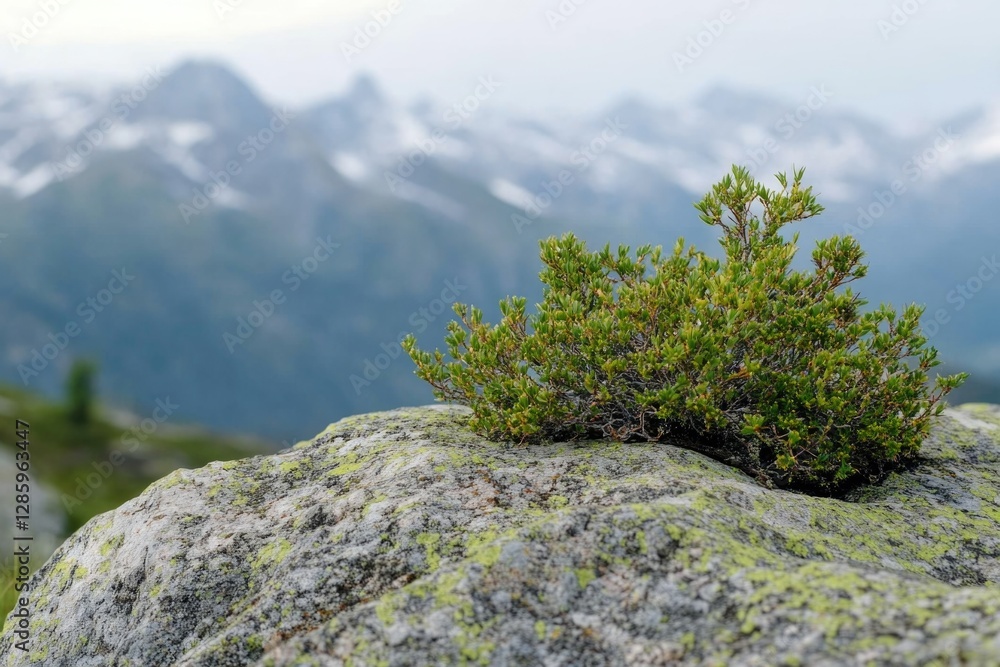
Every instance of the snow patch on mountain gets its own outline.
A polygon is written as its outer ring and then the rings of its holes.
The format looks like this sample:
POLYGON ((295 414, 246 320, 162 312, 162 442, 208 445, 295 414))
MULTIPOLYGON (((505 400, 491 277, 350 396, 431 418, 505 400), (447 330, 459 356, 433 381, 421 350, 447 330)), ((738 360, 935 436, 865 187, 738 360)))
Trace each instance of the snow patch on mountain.
POLYGON ((18 179, 13 185, 13 190, 16 197, 20 199, 26 198, 37 193, 55 180, 55 172, 49 163, 45 163, 35 168, 27 174, 18 179))
POLYGON ((466 210, 464 206, 452 199, 432 190, 408 181, 396 185, 394 194, 398 198, 412 202, 431 210, 442 214, 446 217, 457 222, 465 222, 466 210))
POLYGON ((518 208, 523 208, 533 201, 533 195, 527 190, 508 180, 501 178, 496 178, 491 181, 488 188, 491 194, 499 200, 518 208))
POLYGON ((149 128, 144 125, 137 124, 119 126, 113 129, 108 135, 103 145, 107 150, 124 151, 132 150, 141 146, 149 140, 152 133, 149 128))
POLYGON ((28 127, 19 131, 9 140, 0 147, 0 163, 10 164, 38 142, 42 135, 39 129, 32 127, 28 127))
POLYGON ((967 153, 969 160, 974 163, 1000 159, 1000 106, 997 106, 985 115, 971 140, 967 153))
POLYGON ((187 148, 207 140, 215 135, 215 131, 209 123, 199 122, 179 122, 168 125, 167 132, 170 141, 174 144, 180 147, 187 148))
POLYGON ((11 188, 20 176, 20 173, 13 169, 8 165, 0 162, 0 187, 11 188))
POLYGON ((95 106, 75 109, 67 114, 52 121, 52 127, 57 137, 63 141, 69 141, 74 139, 95 123, 101 123, 102 117, 99 108, 95 106))
POLYGON ((232 187, 221 189, 212 202, 217 205, 232 209, 245 210, 250 210, 253 201, 252 197, 248 194, 237 190, 232 187))
POLYGON ((513 125, 509 130, 498 138, 502 141, 508 156, 516 162, 536 164, 543 163, 562 166, 568 164, 575 149, 568 147, 537 127, 528 127, 513 125))
POLYGON ((640 163, 652 166, 659 166, 667 161, 667 154, 654 148, 647 144, 635 140, 629 137, 620 137, 615 144, 615 149, 622 155, 640 163))
POLYGON ((360 183, 366 181, 370 175, 371 171, 370 167, 361 157, 354 153, 335 153, 330 159, 330 164, 343 176, 349 180, 360 183))
POLYGON ((195 182, 201 182, 206 180, 209 176, 209 171, 207 167, 193 157, 188 151, 181 147, 173 144, 169 144, 164 146, 159 147, 156 152, 169 164, 175 167, 188 179, 195 182))

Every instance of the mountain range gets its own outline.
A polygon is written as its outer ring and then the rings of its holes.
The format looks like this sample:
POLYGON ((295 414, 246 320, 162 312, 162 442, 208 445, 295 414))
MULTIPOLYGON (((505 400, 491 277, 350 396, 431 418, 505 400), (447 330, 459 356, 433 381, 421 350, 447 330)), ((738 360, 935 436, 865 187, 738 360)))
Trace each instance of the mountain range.
POLYGON ((264 99, 222 63, 192 60, 169 71, 149 70, 135 85, 106 90, 49 82, 0 84, 0 280, 0 380, 54 394, 74 357, 99 359, 103 393, 140 416, 168 398, 178 405, 177 418, 294 441, 345 415, 425 402, 431 397, 396 342, 412 330, 424 347, 439 346, 453 300, 476 303, 495 319, 497 300, 511 293, 539 298, 537 241, 571 229, 592 243, 673 243, 678 236, 711 250, 715 236, 691 206, 734 163, 745 164, 759 177, 803 165, 827 212, 799 227, 804 250, 816 239, 849 232, 860 238, 872 270, 858 289, 872 301, 927 303, 927 330, 950 368, 976 372, 961 399, 1000 402, 1000 338, 997 334, 1000 191, 1000 109, 977 109, 922 129, 897 130, 844 109, 823 85, 806 89, 799 100, 774 99, 751 92, 716 88, 684 108, 659 108, 639 99, 625 99, 599 115, 543 114, 528 119, 503 110, 504 83, 487 77, 470 83, 468 98, 451 102, 396 103, 365 75, 340 95, 307 108, 288 108, 264 99))

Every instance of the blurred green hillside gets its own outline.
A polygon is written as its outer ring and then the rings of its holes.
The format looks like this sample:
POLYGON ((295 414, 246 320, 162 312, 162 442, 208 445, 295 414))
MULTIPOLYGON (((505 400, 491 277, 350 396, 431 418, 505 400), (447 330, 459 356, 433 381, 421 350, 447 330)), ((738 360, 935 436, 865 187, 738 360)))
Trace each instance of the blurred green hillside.
MULTIPOLYGON (((81 425, 72 424, 65 406, 13 388, 0 386, 0 492, 6 515, 0 527, 0 537, 10 547, 14 520, 15 422, 20 419, 30 425, 31 528, 25 534, 34 536, 32 572, 41 566, 58 544, 94 516, 115 508, 140 494, 148 485, 177 468, 198 468, 212 461, 238 459, 276 450, 276 445, 249 438, 223 435, 173 421, 167 410, 150 406, 150 414, 141 416, 99 406, 89 424, 81 425)), ((13 564, 6 555, 0 562, 0 611, 5 616, 15 601, 13 564)))

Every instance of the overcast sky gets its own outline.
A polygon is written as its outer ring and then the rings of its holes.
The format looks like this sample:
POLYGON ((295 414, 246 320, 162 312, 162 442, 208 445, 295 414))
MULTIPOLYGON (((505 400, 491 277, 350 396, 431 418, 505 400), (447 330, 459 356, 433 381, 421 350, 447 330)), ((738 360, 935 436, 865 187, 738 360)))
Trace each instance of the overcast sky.
POLYGON ((210 56, 227 59, 268 98, 300 105, 340 91, 358 71, 373 72, 392 96, 407 101, 424 94, 443 102, 457 101, 472 91, 481 76, 492 76, 503 84, 501 104, 521 110, 593 111, 626 94, 638 94, 655 102, 678 105, 711 85, 722 83, 772 92, 791 101, 805 99, 811 86, 826 85, 838 103, 903 126, 916 120, 932 121, 976 105, 1000 103, 1000 3, 977 0, 831 0, 809 3, 791 0, 717 0, 710 2, 655 0, 333 0, 4 0, 0 6, 0 77, 16 80, 46 78, 128 81, 139 77, 147 65, 170 66, 187 57, 210 56), (370 25, 371 43, 354 42, 358 30, 372 20, 372 12, 381 12, 385 26, 370 25), (698 38, 704 46, 684 52, 698 38))

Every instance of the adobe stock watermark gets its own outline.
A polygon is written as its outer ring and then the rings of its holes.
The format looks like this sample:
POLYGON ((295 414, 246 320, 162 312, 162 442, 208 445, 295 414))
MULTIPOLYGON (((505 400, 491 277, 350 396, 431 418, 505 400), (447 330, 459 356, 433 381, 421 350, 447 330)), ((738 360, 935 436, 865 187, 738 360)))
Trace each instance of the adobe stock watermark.
POLYGON ((210 171, 209 180, 200 187, 193 188, 194 195, 189 203, 180 203, 179 210, 186 224, 190 224, 192 218, 199 215, 232 184, 232 179, 242 173, 244 167, 252 162, 275 141, 276 137, 284 132, 289 125, 289 120, 294 119, 295 114, 285 109, 275 111, 267 126, 259 130, 256 134, 250 135, 237 147, 238 154, 243 157, 243 161, 231 160, 227 162, 224 169, 217 171, 210 171))
POLYGON ((373 43, 388 27, 403 8, 401 0, 390 0, 384 8, 371 12, 371 18, 362 25, 356 26, 352 41, 341 42, 341 51, 347 63, 350 63, 373 43))
POLYGON ((75 311, 82 323, 75 319, 69 320, 60 330, 47 334, 48 341, 39 348, 33 348, 30 353, 28 362, 17 364, 17 370, 25 387, 29 386, 32 379, 40 376, 61 353, 68 347, 71 340, 81 334, 84 326, 93 323, 100 313, 104 312, 136 277, 129 274, 126 268, 114 271, 106 287, 79 303, 75 311))
MULTIPOLYGON (((887 189, 873 192, 873 200, 868 205, 857 207, 858 217, 855 224, 847 223, 844 229, 845 233, 858 237, 874 225, 876 221, 882 218, 887 212, 908 190, 907 182, 900 178, 892 181, 887 189)), ((922 179, 944 153, 951 149, 960 137, 949 127, 939 129, 931 145, 924 150, 911 156, 901 167, 902 174, 907 177, 910 183, 915 183, 922 179)))
POLYGON ((903 28, 920 10, 928 0, 904 0, 903 2, 891 5, 893 6, 888 18, 880 19, 875 23, 884 41, 888 41, 893 34, 903 28))
POLYGON ((245 0, 213 0, 213 8, 219 20, 220 21, 224 21, 228 15, 235 11, 245 4, 245 0))
POLYGON ((132 90, 112 100, 111 113, 98 121, 83 133, 83 138, 73 145, 65 148, 65 156, 56 162, 52 162, 50 166, 56 177, 60 182, 77 173, 85 165, 86 159, 100 147, 114 128, 123 121, 148 97, 149 93, 156 89, 166 76, 159 66, 146 69, 146 74, 132 90))
POLYGON ((968 279, 956 285, 945 296, 946 303, 950 304, 951 308, 939 308, 934 311, 931 319, 924 324, 923 329, 928 339, 933 338, 940 330, 944 326, 950 323, 953 313, 962 311, 976 296, 991 281, 1000 273, 1000 261, 995 253, 990 257, 983 256, 978 267, 968 279))
MULTIPOLYGON (((725 8, 715 17, 702 22, 703 29, 688 38, 687 43, 682 51, 674 51, 673 59, 679 73, 682 73, 704 55, 726 31, 728 26, 734 25, 738 18, 738 14, 730 8, 725 8)), ((730 0, 732 4, 742 11, 749 8, 752 0, 730 0)))
MULTIPOLYGON (((230 354, 234 354, 237 346, 244 344, 269 319, 277 312, 277 307, 287 302, 287 294, 282 288, 275 288, 262 300, 254 300, 250 312, 245 316, 238 317, 234 332, 223 332, 222 339, 230 354)), ((318 238, 311 253, 283 273, 280 282, 288 287, 288 293, 294 293, 319 270, 321 264, 329 260, 336 249, 340 248, 340 244, 333 242, 331 237, 327 235, 326 239, 318 238)))
MULTIPOLYGON (((809 94, 801 104, 792 111, 787 113, 776 121, 773 126, 774 131, 785 141, 792 139, 798 131, 813 118, 815 113, 822 109, 834 94, 828 90, 826 84, 811 87, 809 94)), ((754 149, 747 149, 746 154, 749 159, 748 168, 752 174, 765 165, 782 147, 781 143, 772 136, 767 138, 760 146, 754 149)))
POLYGON ((65 509, 70 511, 92 496, 116 470, 125 463, 127 459, 124 453, 133 453, 150 437, 179 409, 180 405, 172 403, 171 398, 157 399, 150 417, 145 418, 120 437, 121 450, 113 450, 106 460, 92 462, 93 472, 75 478, 76 485, 72 496, 66 493, 61 493, 61 500, 65 509))
POLYGON ((570 20, 583 5, 587 4, 588 0, 561 0, 556 8, 546 10, 545 17, 548 23, 550 30, 555 31, 563 24, 570 20))
POLYGON ((407 321, 413 327, 413 331, 401 331, 392 341, 380 343, 380 347, 383 351, 370 358, 365 358, 361 375, 353 374, 348 378, 359 397, 363 390, 377 380, 403 352, 401 342, 411 333, 421 334, 455 302, 468 287, 460 283, 457 277, 453 280, 446 280, 440 295, 426 306, 411 313, 407 321))
POLYGON ((523 227, 529 226, 565 192, 566 188, 575 183, 578 175, 583 173, 616 141, 623 135, 628 126, 617 116, 613 119, 607 119, 603 130, 588 143, 580 147, 571 155, 570 160, 576 168, 576 173, 568 169, 562 169, 554 180, 541 182, 541 187, 524 206, 523 214, 515 213, 510 216, 517 233, 523 233, 523 227))
POLYGON ((38 10, 23 18, 18 32, 8 32, 8 39, 15 53, 19 52, 21 48, 43 31, 62 11, 64 7, 70 4, 74 0, 39 0, 37 4, 38 10))
MULTIPOLYGON (((383 175, 389 190, 395 194, 398 187, 410 178, 432 156, 449 140, 450 134, 440 127, 435 127, 430 136, 418 141, 416 147, 408 153, 398 158, 396 167, 394 171, 385 170, 383 175)), ((478 84, 472 92, 461 100, 453 104, 443 115, 442 120, 449 128, 452 133, 476 115, 482 105, 504 85, 490 76, 484 76, 479 79, 478 84)))

